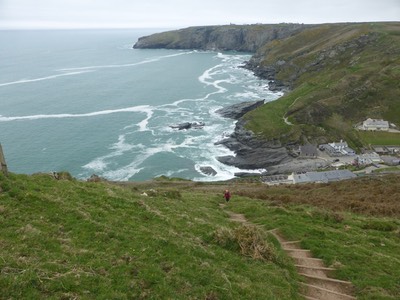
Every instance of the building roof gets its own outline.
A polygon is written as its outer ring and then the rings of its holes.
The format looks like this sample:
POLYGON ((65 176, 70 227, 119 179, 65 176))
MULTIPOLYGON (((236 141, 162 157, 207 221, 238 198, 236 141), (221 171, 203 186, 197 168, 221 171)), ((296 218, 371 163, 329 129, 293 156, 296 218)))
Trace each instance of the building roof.
POLYGON ((343 150, 347 152, 348 153, 355 153, 355 151, 351 148, 347 147, 346 146, 343 150))
POLYGON ((328 144, 331 145, 333 147, 339 147, 337 148, 342 147, 348 147, 348 146, 347 142, 343 141, 339 141, 341 142, 335 142, 328 144))
POLYGON ((355 178, 356 176, 355 174, 348 170, 332 170, 334 171, 316 172, 309 172, 302 174, 294 174, 293 177, 295 183, 320 182, 328 182, 342 180, 346 179, 355 178))
POLYGON ((373 119, 369 118, 363 122, 363 125, 366 126, 376 126, 389 127, 389 122, 381 119, 373 119))
POLYGON ((308 145, 304 145, 300 146, 300 155, 305 156, 317 156, 318 154, 317 147, 311 144, 306 144, 308 145))

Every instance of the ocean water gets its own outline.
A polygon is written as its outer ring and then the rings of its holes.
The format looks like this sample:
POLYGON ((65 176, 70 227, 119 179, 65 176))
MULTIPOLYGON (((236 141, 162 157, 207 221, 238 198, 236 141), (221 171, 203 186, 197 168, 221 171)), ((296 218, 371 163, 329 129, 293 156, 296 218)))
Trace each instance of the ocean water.
POLYGON ((221 107, 245 101, 264 99, 271 102, 281 95, 267 90, 267 83, 255 77, 251 72, 238 67, 250 58, 250 54, 181 50, 140 50, 132 48, 138 37, 152 33, 152 30, 136 30, 0 31, 0 140, 11 172, 24 173, 48 172, 66 170, 76 177, 83 179, 94 173, 111 180, 144 180, 163 175, 202 181, 231 179, 239 169, 221 164, 215 159, 219 156, 233 154, 227 148, 213 144, 233 131, 235 121, 221 117, 214 112, 221 107), (195 121, 206 123, 203 129, 178 130, 168 127, 174 124, 195 121), (208 176, 200 172, 200 166, 212 166, 217 172, 217 176, 208 176))

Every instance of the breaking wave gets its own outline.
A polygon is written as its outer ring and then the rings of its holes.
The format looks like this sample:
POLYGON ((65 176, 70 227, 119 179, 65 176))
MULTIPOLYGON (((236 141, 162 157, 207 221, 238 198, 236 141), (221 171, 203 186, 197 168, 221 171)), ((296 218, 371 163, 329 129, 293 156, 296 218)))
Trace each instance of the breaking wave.
POLYGON ((78 75, 86 73, 93 72, 92 70, 87 70, 83 71, 78 71, 65 73, 53 75, 42 77, 30 79, 23 79, 15 81, 4 83, 0 83, 0 87, 13 85, 20 84, 36 82, 54 79, 61 77, 67 76, 71 76, 78 75))
MULTIPOLYGON (((152 110, 151 106, 145 105, 143 106, 137 106, 119 109, 109 110, 105 110, 87 113, 77 114, 43 114, 24 116, 5 117, 0 115, 0 122, 6 122, 24 120, 30 120, 51 119, 74 118, 78 118, 91 117, 105 115, 120 113, 137 112, 144 112, 149 116, 146 118, 150 118, 152 114, 152 110)), ((144 130, 147 123, 145 122, 139 126, 144 130)))

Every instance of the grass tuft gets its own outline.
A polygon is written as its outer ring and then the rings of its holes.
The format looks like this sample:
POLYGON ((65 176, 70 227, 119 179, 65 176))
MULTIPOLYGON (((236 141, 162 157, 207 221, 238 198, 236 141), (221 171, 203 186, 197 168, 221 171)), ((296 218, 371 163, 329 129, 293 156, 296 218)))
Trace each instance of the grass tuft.
POLYGON ((249 257, 256 260, 260 260, 273 262, 277 260, 277 254, 275 249, 273 245, 266 242, 261 233, 257 227, 249 225, 243 225, 234 229, 234 230, 226 228, 220 228, 215 231, 214 236, 214 241, 219 245, 227 249, 232 250, 240 251, 243 256, 249 257))

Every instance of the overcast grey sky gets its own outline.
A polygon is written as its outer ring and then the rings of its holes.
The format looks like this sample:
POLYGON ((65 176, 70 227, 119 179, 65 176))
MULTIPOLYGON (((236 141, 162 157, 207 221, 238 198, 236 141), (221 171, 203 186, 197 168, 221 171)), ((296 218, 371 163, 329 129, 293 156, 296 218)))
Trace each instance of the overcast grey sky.
POLYGON ((174 28, 195 25, 268 23, 292 22, 297 23, 358 22, 381 21, 400 21, 400 0, 332 0, 328 1, 318 0, 200 0, 193 1, 187 0, 45 0, 0 0, 0 29, 25 28, 35 29, 41 28, 174 28))

